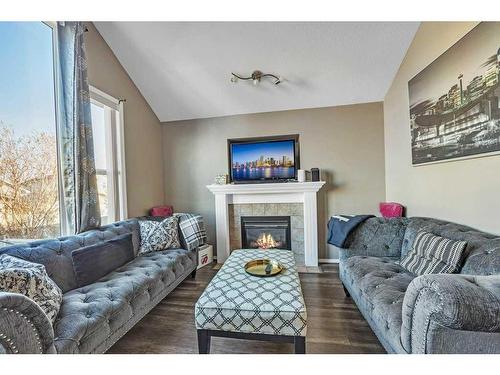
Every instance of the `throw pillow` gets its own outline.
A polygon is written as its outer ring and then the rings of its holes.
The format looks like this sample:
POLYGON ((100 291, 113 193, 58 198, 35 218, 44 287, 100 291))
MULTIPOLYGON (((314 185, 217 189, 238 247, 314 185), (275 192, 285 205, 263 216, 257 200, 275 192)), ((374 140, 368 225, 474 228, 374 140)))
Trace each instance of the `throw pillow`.
POLYGON ((0 255, 0 290, 5 292, 18 293, 23 295, 29 298, 39 305, 42 310, 53 323, 59 311, 62 300, 62 291, 52 279, 48 275, 43 265, 26 261, 6 254, 0 255))
POLYGON ((175 214, 179 219, 179 228, 181 232, 184 243, 183 242, 183 247, 188 250, 193 250, 205 244, 207 239, 207 234, 205 229, 203 217, 199 215, 192 214, 186 213, 177 213, 175 214))
POLYGON ((159 251, 172 248, 180 248, 178 229, 178 217, 174 216, 173 217, 169 217, 160 222, 156 221, 144 220, 139 221, 141 240, 139 254, 143 254, 155 251, 159 251))
POLYGON ((412 248, 401 261, 400 265, 412 273, 418 275, 442 273, 452 273, 458 271, 462 255, 467 245, 467 241, 457 241, 438 236, 425 231, 419 231, 416 236, 412 248))
POLYGON ((116 239, 110 240, 74 250, 71 254, 72 256, 73 267, 78 285, 80 287, 90 284, 94 282, 113 271, 124 264, 134 259, 134 248, 132 240, 132 234, 128 233, 117 237, 116 239))

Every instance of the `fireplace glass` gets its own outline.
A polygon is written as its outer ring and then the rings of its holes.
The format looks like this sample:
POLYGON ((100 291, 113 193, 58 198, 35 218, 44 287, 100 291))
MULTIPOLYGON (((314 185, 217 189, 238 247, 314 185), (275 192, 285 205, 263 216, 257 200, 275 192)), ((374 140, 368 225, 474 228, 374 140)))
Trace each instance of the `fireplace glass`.
POLYGON ((251 248, 270 249, 274 248, 279 249, 291 249, 290 218, 289 216, 245 216, 241 218, 241 228, 242 248, 251 248))

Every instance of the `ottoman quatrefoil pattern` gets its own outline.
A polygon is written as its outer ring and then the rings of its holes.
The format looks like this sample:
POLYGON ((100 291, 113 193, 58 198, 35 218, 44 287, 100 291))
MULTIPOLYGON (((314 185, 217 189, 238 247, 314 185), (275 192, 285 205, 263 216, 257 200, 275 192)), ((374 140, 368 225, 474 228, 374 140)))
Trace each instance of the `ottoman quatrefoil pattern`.
POLYGON ((271 250, 243 249, 233 251, 220 270, 207 287, 197 302, 195 308, 196 329, 218 330, 234 332, 295 336, 306 336, 307 314, 299 279, 292 252, 288 250, 271 250), (267 258, 279 261, 285 268, 280 274, 274 277, 258 277, 247 274, 244 269, 244 265, 252 259, 267 258))

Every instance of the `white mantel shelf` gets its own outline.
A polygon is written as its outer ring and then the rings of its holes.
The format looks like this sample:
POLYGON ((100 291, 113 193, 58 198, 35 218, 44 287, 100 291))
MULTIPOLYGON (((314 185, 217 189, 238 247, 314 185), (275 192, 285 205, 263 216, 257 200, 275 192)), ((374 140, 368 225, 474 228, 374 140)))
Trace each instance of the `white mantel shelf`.
POLYGON ((319 181, 317 182, 296 182, 249 184, 234 184, 216 185, 218 184, 207 185, 207 188, 214 194, 258 194, 281 193, 293 193, 318 192, 325 183, 324 181, 319 181))
POLYGON ((277 183, 245 184, 207 185, 207 187, 215 196, 216 231, 217 235, 217 262, 222 263, 226 260, 230 253, 230 239, 228 207, 229 204, 261 203, 303 203, 304 219, 304 240, 305 266, 318 267, 318 242, 317 219, 317 193, 326 182, 321 181, 316 182, 299 182, 277 183))

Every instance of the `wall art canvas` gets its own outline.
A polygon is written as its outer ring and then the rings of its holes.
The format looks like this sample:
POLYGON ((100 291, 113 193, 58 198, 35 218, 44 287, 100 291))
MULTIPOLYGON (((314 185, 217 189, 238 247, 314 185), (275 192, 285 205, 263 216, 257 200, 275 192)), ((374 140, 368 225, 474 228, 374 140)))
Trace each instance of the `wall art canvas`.
POLYGON ((499 83, 500 65, 500 22, 485 22, 478 25, 444 53, 409 81, 410 124, 411 134, 412 160, 413 165, 418 165, 455 159, 492 155, 500 153, 500 87, 499 83))

